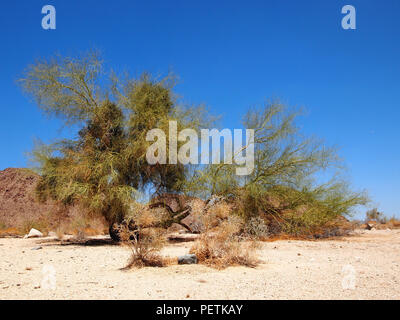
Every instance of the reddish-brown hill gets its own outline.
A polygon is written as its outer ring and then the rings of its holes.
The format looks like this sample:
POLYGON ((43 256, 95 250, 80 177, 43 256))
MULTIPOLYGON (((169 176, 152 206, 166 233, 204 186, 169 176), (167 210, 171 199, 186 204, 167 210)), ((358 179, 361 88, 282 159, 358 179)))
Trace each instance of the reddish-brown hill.
POLYGON ((32 222, 39 222, 44 219, 48 220, 53 215, 58 219, 62 217, 61 213, 62 209, 61 207, 53 202, 41 203, 35 200, 34 190, 36 185, 40 178, 40 176, 27 169, 12 168, 8 168, 0 172, 0 224, 4 227, 21 228, 25 224, 32 222))

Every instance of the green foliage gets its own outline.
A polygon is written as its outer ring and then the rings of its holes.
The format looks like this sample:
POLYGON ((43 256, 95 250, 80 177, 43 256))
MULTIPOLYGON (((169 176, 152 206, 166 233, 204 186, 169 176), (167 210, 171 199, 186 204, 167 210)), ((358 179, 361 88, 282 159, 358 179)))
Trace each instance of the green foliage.
MULTIPOLYGON (((203 106, 187 107, 181 106, 173 92, 175 79, 170 76, 157 80, 145 74, 137 79, 121 78, 112 73, 109 84, 103 79, 102 62, 97 53, 89 53, 77 59, 58 57, 29 66, 20 82, 24 90, 31 95, 45 113, 62 119, 65 125, 77 125, 80 129, 75 139, 61 140, 49 145, 38 145, 32 156, 38 164, 42 178, 37 187, 37 194, 40 200, 55 199, 67 205, 78 203, 84 206, 90 214, 102 214, 110 225, 115 222, 121 222, 127 215, 137 194, 149 190, 156 194, 167 192, 181 192, 206 198, 212 195, 222 195, 233 200, 235 212, 247 221, 255 221, 254 216, 273 221, 276 230, 297 233, 314 230, 342 215, 350 214, 353 207, 367 202, 365 194, 350 191, 346 182, 340 179, 341 163, 334 148, 325 148, 323 143, 313 138, 304 137, 294 123, 299 113, 289 110, 279 103, 268 103, 261 109, 252 109, 244 116, 243 127, 254 130, 255 169, 249 176, 237 176, 233 165, 224 164, 199 166, 176 164, 147 164, 146 151, 152 142, 146 141, 146 134, 150 129, 159 128, 169 135, 169 121, 173 120, 177 122, 178 129, 191 128, 197 131, 215 122, 207 113, 203 106), (317 183, 325 172, 333 173, 332 179, 325 183, 317 183)), ((178 147, 185 142, 178 142, 178 147)), ((250 146, 245 146, 243 152, 250 146)))
MULTIPOLYGON (((232 199, 236 208, 235 212, 249 221, 256 216, 260 216, 270 221, 274 228, 273 232, 281 232, 298 233, 311 232, 343 215, 348 215, 355 206, 364 204, 368 201, 365 194, 350 191, 346 182, 340 179, 341 163, 334 148, 326 148, 323 143, 312 138, 305 138, 296 126, 294 121, 299 113, 288 111, 281 103, 268 104, 261 110, 249 110, 244 119, 244 127, 255 130, 254 148, 255 156, 255 170, 250 176, 241 177, 236 175, 234 166, 225 164, 211 165, 194 172, 190 179, 184 183, 184 190, 189 194, 207 196, 214 194, 222 195, 232 199), (334 170, 333 177, 326 183, 318 184, 318 175, 334 170)), ((244 151, 249 147, 245 146, 244 151)))
POLYGON ((179 191, 178 181, 184 179, 186 168, 182 165, 148 164, 145 157, 147 149, 152 142, 146 141, 146 134, 149 129, 162 128, 167 134, 169 120, 176 120, 179 128, 197 128, 205 117, 201 107, 186 108, 178 105, 172 92, 173 82, 171 76, 157 81, 146 74, 137 79, 129 79, 122 80, 113 75, 111 89, 107 86, 99 86, 102 67, 102 62, 97 54, 91 53, 78 59, 56 57, 48 61, 41 61, 29 67, 20 81, 25 91, 33 96, 39 105, 48 115, 58 117, 64 120, 65 125, 75 124, 81 128, 76 139, 62 140, 50 145, 38 145, 33 152, 33 158, 38 164, 42 178, 37 187, 38 198, 42 201, 50 198, 60 201, 66 205, 78 203, 88 209, 89 214, 102 214, 109 223, 121 222, 128 212, 138 192, 153 189, 155 193, 179 191))
POLYGON ((31 94, 39 106, 47 115, 60 117, 69 125, 90 119, 92 112, 98 105, 100 97, 100 90, 98 83, 102 68, 102 62, 98 52, 90 52, 79 58, 62 57, 58 55, 48 60, 40 60, 29 66, 26 70, 23 78, 18 80, 27 94, 31 94))

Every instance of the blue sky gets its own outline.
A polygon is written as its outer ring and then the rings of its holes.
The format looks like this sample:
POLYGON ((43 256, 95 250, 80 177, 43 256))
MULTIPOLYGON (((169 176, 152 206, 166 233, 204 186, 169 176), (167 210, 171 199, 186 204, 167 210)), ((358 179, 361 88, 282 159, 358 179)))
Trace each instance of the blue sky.
POLYGON ((135 74, 147 70, 155 74, 165 74, 171 69, 181 78, 176 90, 189 103, 206 103, 213 113, 223 115, 223 127, 238 127, 241 116, 249 106, 262 103, 269 98, 279 98, 290 105, 304 107, 308 112, 300 121, 305 132, 322 137, 328 144, 340 146, 340 155, 345 158, 354 188, 368 190, 375 204, 387 214, 400 216, 399 122, 400 80, 400 1, 392 0, 338 1, 334 0, 274 1, 270 0, 256 1, 189 1, 153 1, 117 0, 111 1, 18 0, 2 2, 0 13, 0 86, 1 90, 0 145, 1 150, 0 169, 27 166, 25 152, 31 150, 35 136, 47 142, 69 132, 59 131, 59 121, 46 119, 37 108, 22 94, 15 81, 28 64, 41 57, 47 57, 57 52, 66 55, 74 55, 91 48, 99 48, 103 53, 107 67, 119 70, 126 69, 135 74), (41 7, 47 4, 54 5, 57 11, 57 30, 46 30, 41 29, 41 7), (357 30, 343 30, 341 26, 341 8, 347 4, 354 5, 357 15, 357 30))

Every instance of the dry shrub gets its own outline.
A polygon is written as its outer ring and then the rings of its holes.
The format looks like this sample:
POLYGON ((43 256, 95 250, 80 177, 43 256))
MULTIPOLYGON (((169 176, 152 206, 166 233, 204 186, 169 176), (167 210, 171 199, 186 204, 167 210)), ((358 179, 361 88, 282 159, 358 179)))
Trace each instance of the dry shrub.
POLYGON ((396 229, 400 228, 400 220, 395 218, 396 217, 392 217, 387 223, 388 227, 391 229, 396 229))
POLYGON ((140 226, 143 228, 147 228, 152 227, 158 225, 161 221, 165 219, 168 213, 164 208, 153 208, 151 209, 147 206, 140 203, 134 203, 131 207, 132 214, 131 214, 130 218, 134 220, 136 225, 140 226))
POLYGON ((50 229, 49 222, 45 219, 30 219, 23 221, 19 221, 18 225, 5 223, 0 222, 0 236, 21 236, 27 234, 33 228, 34 228, 40 231, 45 235, 47 235, 50 229))
POLYGON ((264 219, 259 216, 257 216, 249 218, 244 227, 244 234, 249 237, 260 240, 265 240, 269 238, 271 234, 269 230, 269 228, 264 219))
POLYGON ((68 219, 60 221, 55 228, 55 232, 59 239, 63 239, 64 235, 69 234, 74 236, 77 241, 82 241, 89 236, 102 235, 107 233, 107 224, 103 217, 99 216, 93 216, 85 214, 86 215, 81 214, 79 215, 77 214, 68 219))
POLYGON ((355 224, 351 222, 344 217, 340 216, 335 219, 326 223, 319 228, 316 229, 309 235, 313 238, 319 239, 324 238, 339 237, 348 236, 355 228, 355 224))
POLYGON ((23 235, 23 232, 21 230, 14 227, 10 227, 9 224, 3 221, 0 221, 0 237, 18 236, 23 235))
POLYGON ((25 234, 21 232, 21 230, 12 227, 8 228, 4 227, 6 228, 0 228, 0 238, 3 237, 8 237, 21 236, 25 234))
POLYGON ((64 226, 63 225, 59 225, 55 230, 56 235, 59 240, 63 240, 64 238, 65 233, 66 235, 66 230, 64 226))
POLYGON ((124 269, 129 269, 134 267, 141 268, 146 266, 153 267, 163 267, 169 265, 169 260, 161 256, 159 252, 165 244, 165 230, 158 228, 148 228, 142 229, 138 232, 129 231, 125 226, 121 233, 122 243, 131 250, 131 255, 127 264, 124 269))
POLYGON ((203 225, 206 232, 211 230, 219 226, 230 217, 232 216, 232 205, 224 201, 221 201, 210 207, 202 212, 201 216, 201 220, 203 225))
POLYGON ((214 216, 218 219, 223 220, 228 218, 231 215, 232 211, 232 205, 226 202, 222 201, 220 202, 219 202, 208 210, 209 214, 215 215, 214 216))
POLYGON ((133 212, 131 218, 135 223, 136 230, 130 230, 127 226, 123 226, 120 233, 122 244, 129 248, 131 255, 127 264, 123 269, 129 269, 134 267, 139 268, 148 266, 151 267, 163 267, 169 265, 172 261, 169 259, 161 256, 160 253, 166 242, 165 229, 154 227, 153 226, 158 224, 163 214, 155 210, 151 210, 147 207, 140 204, 135 204, 132 211, 133 212))
POLYGON ((36 229, 40 231, 45 235, 47 235, 49 231, 50 227, 50 224, 47 219, 40 219, 38 220, 27 220, 22 222, 18 229, 20 229, 21 230, 23 234, 27 234, 32 228, 36 229))
POLYGON ((375 222, 374 220, 368 221, 367 223, 371 225, 372 223, 373 227, 374 228, 379 230, 390 229, 399 229, 400 227, 400 220, 398 219, 394 216, 393 217, 389 219, 389 218, 385 216, 380 218, 380 220, 375 222))
POLYGON ((48 211, 40 213, 36 213, 33 218, 21 217, 18 222, 0 221, 0 235, 2 234, 6 236, 18 236, 27 234, 33 228, 41 231, 44 235, 48 235, 50 231, 54 231, 59 239, 63 238, 65 234, 73 235, 82 240, 87 236, 101 235, 108 233, 108 228, 104 217, 97 215, 91 215, 80 207, 76 206, 68 209, 68 215, 65 208, 57 211, 48 211))
POLYGON ((191 208, 191 212, 195 214, 201 215, 203 212, 205 208, 205 201, 201 199, 197 198, 191 198, 187 203, 187 205, 191 208))
POLYGON ((207 230, 193 246, 190 251, 191 253, 196 254, 199 262, 216 268, 221 269, 231 266, 240 265, 250 267, 256 267, 259 261, 256 257, 256 250, 259 248, 257 242, 253 241, 244 241, 239 235, 243 225, 242 219, 232 216, 220 223, 217 227, 207 230))
POLYGON ((76 217, 71 221, 70 227, 72 228, 72 233, 78 241, 80 240, 84 240, 86 237, 85 230, 88 226, 87 221, 85 218, 86 217, 78 217, 80 216, 76 217))

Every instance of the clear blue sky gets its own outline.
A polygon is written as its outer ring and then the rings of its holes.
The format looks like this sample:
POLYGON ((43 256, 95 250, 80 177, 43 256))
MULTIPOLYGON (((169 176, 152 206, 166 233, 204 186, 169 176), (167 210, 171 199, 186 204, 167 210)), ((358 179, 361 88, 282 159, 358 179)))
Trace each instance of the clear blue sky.
POLYGON ((34 136, 49 141, 66 133, 59 131, 59 122, 45 118, 36 107, 23 95, 15 83, 25 66, 40 57, 46 57, 58 52, 64 55, 73 55, 94 47, 102 51, 109 67, 129 70, 135 75, 144 70, 164 74, 172 70, 182 78, 176 90, 184 96, 187 102, 207 104, 213 112, 224 116, 223 127, 235 127, 248 106, 261 103, 267 98, 276 97, 291 105, 305 107, 308 112, 301 122, 305 131, 324 138, 327 143, 341 147, 340 153, 346 160, 354 187, 358 189, 367 189, 375 203, 388 215, 400 214, 399 123, 400 117, 400 0, 371 1, 300 0, 226 1, 148 1, 126 0, 101 1, 53 0, 16 0, 2 2, 0 9, 0 88, 1 92, 0 141, 0 169, 27 166, 24 152, 31 150, 34 136), (47 4, 53 4, 57 11, 57 30, 46 31, 41 28, 41 7, 47 4), (357 30, 343 30, 341 26, 341 7, 347 4, 354 5, 357 11, 357 30))

